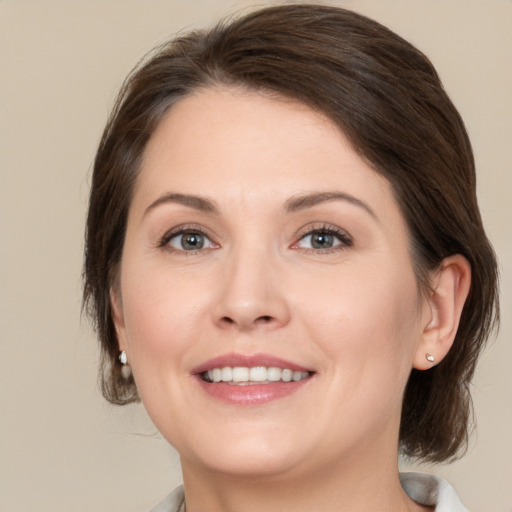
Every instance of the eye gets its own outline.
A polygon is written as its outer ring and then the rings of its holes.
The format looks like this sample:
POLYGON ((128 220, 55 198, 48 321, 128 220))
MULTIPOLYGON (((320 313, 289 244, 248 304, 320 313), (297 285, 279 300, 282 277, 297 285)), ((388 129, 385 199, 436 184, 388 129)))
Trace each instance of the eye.
POLYGON ((161 246, 170 247, 178 251, 197 251, 205 249, 215 248, 216 246, 206 234, 196 229, 181 229, 181 230, 170 233, 165 236, 161 243, 161 246))
POLYGON ((312 250, 320 250, 328 251, 334 249, 342 249, 352 245, 352 241, 345 233, 338 229, 323 227, 311 230, 300 238, 298 242, 294 244, 294 248, 298 248, 312 250))

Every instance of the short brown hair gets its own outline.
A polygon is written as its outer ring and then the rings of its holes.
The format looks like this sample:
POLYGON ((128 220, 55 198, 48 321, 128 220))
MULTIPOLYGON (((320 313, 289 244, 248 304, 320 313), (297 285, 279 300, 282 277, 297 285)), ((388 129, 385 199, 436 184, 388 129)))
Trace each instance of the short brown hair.
POLYGON ((412 371, 404 395, 400 440, 404 454, 435 463, 455 458, 466 448, 471 417, 470 383, 479 354, 498 319, 497 266, 494 252, 485 235, 477 203, 474 159, 464 124, 444 90, 434 67, 420 51, 380 24, 348 10, 328 6, 299 4, 269 7, 233 20, 222 22, 210 30, 191 32, 159 47, 133 71, 124 84, 104 132, 95 160, 86 230, 84 305, 95 322, 102 349, 102 390, 107 399, 120 405, 138 399, 134 380, 122 378, 109 295, 110 288, 115 285, 120 264, 131 197, 144 149, 153 131, 173 103, 199 89, 215 85, 239 86, 273 93, 299 101, 326 115, 342 129, 356 151, 379 173, 389 179, 410 231, 413 259, 420 289, 428 288, 427 274, 451 254, 463 254, 472 266, 472 283, 453 347, 442 362, 428 371, 412 371))

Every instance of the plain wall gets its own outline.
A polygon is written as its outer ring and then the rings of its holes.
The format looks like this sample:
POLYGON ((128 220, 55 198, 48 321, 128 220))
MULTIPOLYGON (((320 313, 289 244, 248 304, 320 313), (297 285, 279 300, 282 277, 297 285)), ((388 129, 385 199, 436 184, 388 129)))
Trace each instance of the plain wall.
MULTIPOLYGON (((256 3, 224 0, 54 1, 17 1, 0 1, 0 511, 140 512, 154 504, 180 481, 178 457, 157 434, 140 406, 117 408, 105 403, 97 388, 96 368, 98 357, 95 338, 86 322, 80 319, 81 271, 84 221, 92 160, 99 138, 117 90, 127 72, 146 51, 181 29, 207 25, 222 15, 256 3)), ((356 0, 337 2, 379 20, 418 46, 431 58, 467 124, 474 146, 478 169, 478 191, 484 221, 501 263, 503 321, 500 336, 483 355, 473 387, 478 431, 468 455, 458 463, 426 470, 448 477, 472 512, 512 512, 512 387, 510 373, 512 358, 512 235, 512 96, 512 3, 508 0, 356 0)))

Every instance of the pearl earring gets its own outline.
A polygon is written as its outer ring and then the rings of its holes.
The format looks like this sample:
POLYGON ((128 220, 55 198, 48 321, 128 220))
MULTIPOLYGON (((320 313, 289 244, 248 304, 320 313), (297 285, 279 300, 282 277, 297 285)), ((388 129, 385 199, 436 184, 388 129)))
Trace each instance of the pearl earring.
POLYGON ((431 362, 429 363, 434 363, 435 361, 435 357, 432 355, 427 353, 426 356, 427 361, 431 362))
POLYGON ((119 361, 120 361, 122 365, 126 365, 128 361, 126 352, 123 349, 119 355, 119 361))

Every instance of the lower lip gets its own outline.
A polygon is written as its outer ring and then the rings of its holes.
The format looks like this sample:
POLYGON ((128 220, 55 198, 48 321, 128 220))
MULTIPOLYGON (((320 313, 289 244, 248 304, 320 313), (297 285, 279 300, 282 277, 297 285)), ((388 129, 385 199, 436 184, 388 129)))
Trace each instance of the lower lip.
POLYGON ((244 406, 257 405, 263 404, 291 395, 300 389, 312 379, 310 377, 300 381, 282 382, 278 382, 266 384, 234 385, 226 383, 214 383, 206 382, 198 376, 198 380, 200 385, 205 392, 214 398, 228 404, 244 406))

